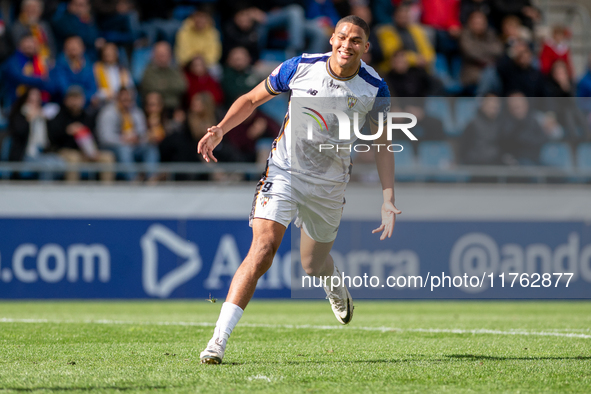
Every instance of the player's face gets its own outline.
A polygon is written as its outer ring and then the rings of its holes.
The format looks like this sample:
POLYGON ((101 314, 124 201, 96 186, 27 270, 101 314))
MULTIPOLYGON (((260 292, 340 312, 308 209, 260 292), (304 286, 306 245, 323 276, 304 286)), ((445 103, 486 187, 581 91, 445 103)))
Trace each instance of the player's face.
POLYGON ((343 23, 338 25, 330 40, 330 44, 332 45, 332 55, 341 67, 346 67, 354 65, 357 66, 363 54, 369 50, 369 44, 362 28, 350 23, 343 23))

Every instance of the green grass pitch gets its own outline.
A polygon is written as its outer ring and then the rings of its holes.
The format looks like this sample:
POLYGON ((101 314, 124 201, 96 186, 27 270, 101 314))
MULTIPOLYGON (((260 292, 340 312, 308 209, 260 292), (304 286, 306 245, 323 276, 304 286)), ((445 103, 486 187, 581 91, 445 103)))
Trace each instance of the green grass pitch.
POLYGON ((174 302, 0 302, 0 392, 120 392, 214 393, 237 392, 301 393, 484 392, 538 393, 545 392, 591 392, 591 302, 398 302, 357 301, 353 322, 347 327, 339 327, 326 301, 252 301, 232 336, 222 365, 201 365, 198 357, 211 335, 221 304, 201 300, 174 302))

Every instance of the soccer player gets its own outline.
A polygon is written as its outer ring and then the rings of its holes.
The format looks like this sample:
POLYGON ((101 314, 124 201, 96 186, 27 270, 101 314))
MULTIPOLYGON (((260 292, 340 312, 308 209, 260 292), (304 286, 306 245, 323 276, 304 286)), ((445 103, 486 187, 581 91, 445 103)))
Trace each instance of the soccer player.
MULTIPOLYGON (((345 149, 320 152, 329 160, 313 160, 313 164, 307 162, 309 155, 294 157, 296 126, 291 122, 294 99, 319 97, 345 100, 349 108, 348 116, 352 119, 354 110, 359 113, 360 124, 368 116, 372 133, 377 134, 379 119, 384 119, 389 107, 389 92, 386 84, 373 69, 360 60, 368 50, 369 27, 360 17, 348 16, 339 21, 331 38, 332 52, 325 54, 306 54, 287 60, 274 70, 269 77, 252 90, 236 100, 220 123, 208 129, 208 133, 199 142, 198 151, 207 162, 217 161, 213 153, 215 147, 222 141, 223 135, 242 122, 259 106, 282 92, 291 91, 291 102, 280 134, 275 140, 267 164, 267 168, 257 186, 250 221, 253 232, 253 240, 248 254, 233 277, 227 298, 222 307, 213 336, 200 356, 202 363, 221 364, 228 339, 254 293, 258 279, 269 269, 289 223, 295 215, 295 225, 301 228, 301 264, 308 275, 319 277, 341 276, 329 253, 336 237, 344 203, 344 191, 349 178, 350 152, 345 149), (369 99, 372 105, 361 105, 369 99)), ((395 215, 401 213, 394 205, 394 155, 385 149, 379 149, 375 154, 384 200, 381 210, 382 224, 372 233, 381 232, 381 240, 391 236, 395 222, 395 215)), ((353 301, 344 283, 333 288, 329 279, 324 287, 336 319, 343 324, 349 324, 353 315, 353 301)), ((330 130, 339 129, 336 117, 327 116, 330 130)), ((386 144, 385 132, 374 142, 386 144)), ((319 152, 307 152, 317 159, 319 152)), ((352 145, 354 140, 344 141, 352 145)))

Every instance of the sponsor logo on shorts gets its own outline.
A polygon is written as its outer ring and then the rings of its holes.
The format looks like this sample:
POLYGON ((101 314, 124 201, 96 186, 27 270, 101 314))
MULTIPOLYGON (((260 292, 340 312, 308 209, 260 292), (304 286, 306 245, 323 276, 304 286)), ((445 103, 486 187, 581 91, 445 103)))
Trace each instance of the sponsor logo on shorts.
POLYGON ((268 203, 270 199, 270 197, 268 196, 261 196, 259 200, 261 207, 263 207, 264 208, 268 203))

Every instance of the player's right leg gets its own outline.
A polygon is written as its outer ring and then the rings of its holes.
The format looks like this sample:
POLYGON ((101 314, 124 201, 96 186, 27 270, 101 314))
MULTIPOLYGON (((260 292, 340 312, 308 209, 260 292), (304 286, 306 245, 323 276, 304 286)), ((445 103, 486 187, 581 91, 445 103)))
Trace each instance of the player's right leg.
POLYGON ((281 243, 286 227, 282 224, 268 219, 255 218, 252 223, 253 233, 253 240, 248 254, 236 272, 232 280, 228 295, 224 303, 212 338, 209 342, 207 347, 200 355, 201 362, 208 364, 218 364, 222 361, 228 339, 242 315, 243 311, 253 295, 259 278, 271 267, 274 257, 281 243))

